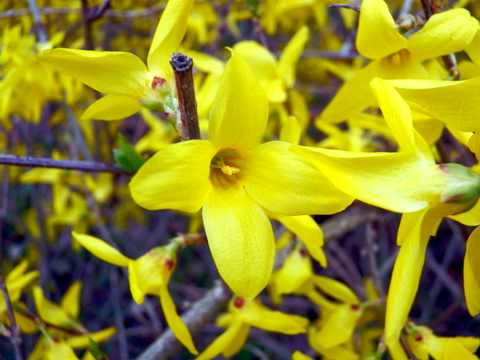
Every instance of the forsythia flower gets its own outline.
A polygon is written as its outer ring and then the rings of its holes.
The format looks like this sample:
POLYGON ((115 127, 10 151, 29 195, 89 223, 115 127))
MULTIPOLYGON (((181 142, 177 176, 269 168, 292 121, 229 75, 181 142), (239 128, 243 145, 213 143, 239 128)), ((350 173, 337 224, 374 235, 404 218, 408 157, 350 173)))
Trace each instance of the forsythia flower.
POLYGON ((202 215, 210 249, 221 276, 238 296, 254 298, 266 285, 272 272, 275 250, 274 236, 266 211, 283 215, 322 214, 339 212, 349 205, 353 199, 337 189, 320 174, 307 160, 288 151, 290 144, 278 140, 259 145, 268 120, 268 99, 252 71, 241 57, 232 50, 232 57, 227 65, 210 113, 209 134, 210 140, 192 140, 170 145, 160 151, 143 165, 130 183, 133 198, 139 205, 150 210, 171 209, 189 212, 198 212, 203 206, 202 215))
POLYGON ((40 325, 39 328, 43 335, 39 340, 28 359, 33 360, 45 359, 54 360, 74 360, 78 359, 72 348, 83 348, 89 346, 90 341, 98 342, 106 340, 116 332, 116 327, 111 327, 95 332, 91 333, 80 324, 77 319, 80 307, 80 300, 81 282, 75 282, 67 291, 62 298, 59 305, 49 300, 44 297, 42 288, 35 286, 33 292, 36 307, 40 317, 44 324, 40 325))
POLYGON ((375 153, 367 154, 311 148, 303 148, 302 152, 312 160, 320 170, 325 168, 325 175, 330 176, 341 189, 361 200, 389 210, 404 213, 398 232, 397 243, 402 246, 398 255, 393 272, 387 300, 385 334, 385 341, 394 359, 407 359, 398 341, 401 330, 405 323, 417 290, 429 237, 435 234, 442 218, 446 216, 463 212, 472 207, 480 194, 480 176, 457 164, 435 164, 434 158, 427 144, 413 128, 411 112, 408 106, 395 89, 385 81, 376 78, 371 84, 386 120, 399 144, 400 149, 399 153, 375 153))
MULTIPOLYGON (((143 303, 145 294, 150 294, 159 296, 161 305, 167 322, 170 328, 180 342, 186 346, 191 353, 198 354, 189 331, 177 313, 174 303, 168 291, 168 283, 173 272, 176 266, 176 259, 175 250, 168 246, 154 248, 138 259, 134 260, 124 256, 117 250, 99 239, 92 236, 77 233, 73 232, 72 234, 75 240, 96 256, 105 261, 118 266, 128 267, 130 288, 133 298, 137 304, 143 303)), ((172 242, 172 246, 179 246, 172 242)))
POLYGON ((307 319, 297 315, 290 315, 277 311, 272 311, 261 304, 259 300, 249 300, 244 298, 234 297, 229 305, 228 313, 221 315, 217 320, 217 324, 229 328, 221 335, 203 352, 195 360, 204 360, 211 359, 222 353, 225 357, 229 358, 238 352, 242 347, 247 339, 251 326, 257 327, 269 331, 278 332, 286 334, 297 334, 306 332, 306 327, 308 323, 307 319))
POLYGON ((177 112, 177 100, 171 95, 175 93, 173 83, 173 71, 169 63, 171 55, 178 49, 186 31, 188 17, 194 0, 170 0, 157 27, 148 55, 147 66, 136 56, 130 53, 122 52, 108 52, 68 49, 55 49, 44 52, 41 56, 42 60, 57 69, 81 81, 101 93, 110 94, 94 102, 86 111, 82 118, 90 119, 111 120, 124 118, 133 114, 140 110, 142 106, 150 109, 164 111, 175 120, 177 112))
POLYGON ((424 326, 416 326, 415 324, 409 323, 407 326, 407 334, 406 339, 410 349, 418 360, 427 360, 432 357, 436 360, 453 359, 474 360, 478 360, 478 357, 473 354, 480 344, 480 340, 472 337, 440 337, 433 334, 432 330, 424 326))
POLYGON ((249 64, 262 85, 267 95, 268 99, 271 103, 281 103, 287 101, 287 89, 293 87, 295 80, 295 66, 308 39, 309 34, 307 26, 303 26, 297 32, 286 46, 278 62, 273 54, 266 48, 254 41, 242 41, 234 45, 234 49, 249 64))
POLYGON ((373 61, 345 83, 322 113, 321 119, 336 122, 347 119, 368 107, 374 105, 374 98, 369 86, 370 81, 375 77, 386 79, 427 79, 431 76, 422 61, 461 51, 471 42, 477 31, 478 21, 470 15, 466 9, 454 9, 434 15, 425 23, 424 27, 407 38, 400 34, 395 27, 395 23, 384 0, 364 0, 361 7, 356 45, 360 54, 373 61))

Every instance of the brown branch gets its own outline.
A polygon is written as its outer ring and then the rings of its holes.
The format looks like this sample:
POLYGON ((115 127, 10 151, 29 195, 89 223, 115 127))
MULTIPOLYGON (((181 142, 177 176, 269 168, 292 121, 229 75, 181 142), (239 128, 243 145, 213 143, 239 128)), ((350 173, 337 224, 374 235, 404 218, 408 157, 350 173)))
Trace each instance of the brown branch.
MULTIPOLYGON (((116 10, 110 9, 106 10, 102 16, 109 17, 121 17, 128 18, 147 17, 162 12, 165 8, 165 4, 161 4, 159 5, 153 6, 146 9, 124 10, 116 10)), ((39 14, 51 15, 74 14, 78 14, 80 10, 72 8, 61 8, 43 7, 38 10, 39 14)), ((31 13, 31 9, 21 9, 17 10, 11 9, 0 13, 0 19, 5 18, 13 18, 28 15, 31 13)))
POLYGON ((192 68, 193 70, 193 60, 189 57, 180 53, 173 53, 170 63, 175 73, 175 80, 177 92, 182 129, 180 134, 183 140, 200 139, 200 134, 196 103, 195 92, 194 86, 192 68))
MULTIPOLYGON (((182 316, 182 320, 188 328, 193 336, 201 330, 205 324, 211 323, 221 310, 225 308, 232 295, 231 291, 227 287, 220 279, 215 285, 182 316)), ((177 352, 182 346, 175 337, 171 330, 167 330, 135 360, 141 360, 167 359, 177 352)))
POLYGON ((12 343, 14 348, 15 358, 16 360, 20 360, 24 359, 20 346, 22 340, 20 334, 20 328, 17 324, 15 320, 13 308, 6 286, 4 278, 0 275, 0 289, 3 295, 4 300, 6 304, 8 314, 11 326, 11 330, 10 339, 12 343))
MULTIPOLYGON (((440 0, 421 0, 422 5, 427 22, 430 17, 443 11, 443 7, 440 0)), ((451 54, 442 56, 442 59, 450 75, 454 80, 460 80, 460 75, 457 64, 456 58, 454 54, 451 54)))
POLYGON ((61 160, 46 158, 39 158, 28 156, 24 156, 6 155, 0 154, 0 164, 17 166, 32 167, 37 167, 52 168, 93 172, 105 172, 124 173, 128 173, 119 166, 117 165, 109 165, 102 163, 90 161, 61 160))

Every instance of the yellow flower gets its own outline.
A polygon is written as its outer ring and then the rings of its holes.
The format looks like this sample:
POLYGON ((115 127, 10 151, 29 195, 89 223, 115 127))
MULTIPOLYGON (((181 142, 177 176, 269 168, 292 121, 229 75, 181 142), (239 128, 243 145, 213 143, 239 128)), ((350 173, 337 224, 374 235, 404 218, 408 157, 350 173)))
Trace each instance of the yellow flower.
POLYGON ((108 95, 96 101, 86 111, 82 118, 89 119, 112 120, 124 118, 133 114, 140 110, 142 106, 150 109, 164 111, 175 120, 177 112, 177 101, 174 97, 175 89, 172 85, 173 79, 173 71, 169 63, 172 54, 178 49, 186 31, 188 17, 194 0, 170 0, 157 27, 148 55, 147 66, 136 56, 130 53, 122 52, 107 52, 67 49, 55 49, 46 51, 41 55, 41 59, 58 70, 78 79, 87 85, 100 92, 108 95))
POLYGON ((225 357, 229 358, 236 354, 242 347, 247 339, 251 326, 273 332, 278 332, 286 334, 297 334, 306 332, 306 327, 308 323, 308 319, 295 315, 290 315, 277 311, 273 311, 262 305, 259 299, 250 300, 238 297, 234 297, 230 302, 227 313, 220 316, 217 320, 217 324, 228 329, 204 350, 195 360, 206 360, 211 359, 222 353, 225 357))
POLYGON ((407 334, 406 339, 410 349, 418 360, 426 360, 430 359, 429 355, 436 360, 451 359, 457 359, 474 360, 479 358, 473 354, 480 344, 480 340, 472 337, 457 337, 453 338, 445 337, 440 337, 433 334, 432 330, 424 326, 417 326, 410 322, 407 327, 407 334))
POLYGON ((114 248, 99 239, 92 236, 72 232, 72 237, 93 254, 99 258, 105 261, 118 266, 128 267, 130 288, 133 298, 137 304, 143 303, 145 295, 150 294, 159 296, 161 305, 167 322, 172 331, 181 343, 185 345, 191 353, 198 354, 189 331, 177 313, 175 305, 168 291, 168 283, 172 274, 176 267, 176 258, 175 249, 176 243, 172 243, 171 246, 159 247, 154 248, 138 259, 134 260, 124 256, 114 248))
POLYGON ((133 199, 141 206, 150 210, 170 209, 188 212, 197 212, 203 207, 202 215, 210 249, 221 276, 237 295, 250 298, 254 297, 266 286, 272 270, 275 251, 273 231, 265 210, 279 215, 328 214, 340 211, 350 204, 352 198, 338 190, 321 176, 307 160, 288 151, 290 144, 278 140, 258 145, 266 126, 268 117, 268 99, 252 71, 240 56, 232 50, 232 57, 227 65, 211 110, 209 126, 209 140, 191 140, 167 146, 156 154, 142 166, 130 184, 133 199))
POLYGON ((33 292, 35 304, 40 318, 43 322, 39 322, 38 326, 43 335, 39 340, 29 357, 28 360, 46 359, 57 360, 64 359, 73 360, 77 358, 72 348, 84 348, 89 346, 90 341, 98 342, 106 340, 116 332, 116 327, 111 327, 91 333, 81 325, 78 319, 80 304, 81 283, 77 281, 73 283, 61 299, 60 304, 57 304, 49 300, 44 297, 42 288, 35 286, 33 292))
POLYGON ((287 94, 286 90, 293 87, 295 80, 295 66, 308 39, 309 34, 306 25, 299 29, 286 46, 277 62, 274 55, 267 49, 258 43, 252 40, 248 41, 242 41, 234 45, 234 49, 250 66, 262 85, 267 95, 268 99, 271 103, 284 103, 287 99, 287 94))
MULTIPOLYGON (((25 306, 19 301, 23 288, 40 275, 40 271, 33 271, 26 273, 28 265, 28 261, 23 261, 9 272, 5 279, 5 283, 11 303, 21 308, 25 306)), ((14 311, 15 320, 24 333, 32 333, 36 331, 36 327, 31 320, 31 319, 23 317, 21 313, 14 311)), ((0 293, 0 324, 10 324, 9 317, 7 311, 7 305, 4 297, 2 293, 0 293)))
POLYGON ((404 213, 398 232, 397 244, 401 246, 394 268, 387 300, 385 335, 385 341, 394 359, 407 359, 398 341, 401 330, 405 323, 417 290, 429 237, 435 234, 443 217, 463 212, 472 207, 480 193, 480 176, 457 164, 435 164, 432 154, 427 144, 412 127, 412 118, 410 108, 393 87, 381 79, 375 79, 371 84, 386 121, 399 145, 400 151, 396 153, 359 153, 311 148, 303 148, 302 152, 317 165, 318 169, 331 178, 339 188, 360 200, 389 210, 404 213))
POLYGON ((374 77, 386 79, 427 79, 432 77, 422 61, 461 51, 467 47, 477 32, 478 21, 472 17, 466 9, 453 9, 434 15, 425 23, 424 27, 407 38, 400 34, 395 27, 395 23, 384 0, 364 0, 361 7, 356 45, 360 54, 373 61, 345 83, 322 113, 319 119, 336 122, 347 119, 375 103, 369 84, 374 77))

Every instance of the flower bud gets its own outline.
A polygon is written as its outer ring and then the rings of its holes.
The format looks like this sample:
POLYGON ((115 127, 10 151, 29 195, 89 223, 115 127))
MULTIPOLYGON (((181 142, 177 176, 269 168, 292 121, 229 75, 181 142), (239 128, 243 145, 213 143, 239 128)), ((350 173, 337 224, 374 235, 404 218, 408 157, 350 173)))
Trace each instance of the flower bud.
POLYGON ((444 203, 459 204, 464 204, 475 201, 480 195, 480 175, 473 172, 468 168, 459 164, 449 163, 451 164, 442 164, 438 165, 439 169, 446 174, 448 181, 446 186, 441 196, 441 201, 444 203))

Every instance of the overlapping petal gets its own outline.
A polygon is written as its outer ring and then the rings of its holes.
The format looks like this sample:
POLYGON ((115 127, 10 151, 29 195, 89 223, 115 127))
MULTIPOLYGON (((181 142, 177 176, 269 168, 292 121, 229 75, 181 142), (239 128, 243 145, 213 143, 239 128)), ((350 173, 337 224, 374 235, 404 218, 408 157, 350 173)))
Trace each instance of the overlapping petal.
POLYGON ((413 212, 426 207, 431 203, 440 201, 440 196, 445 185, 445 179, 435 165, 426 162, 415 154, 401 153, 360 153, 305 147, 294 147, 293 151, 308 157, 316 166, 337 188, 362 201, 389 210, 397 212, 413 212))
POLYGON ((432 164, 434 160, 428 145, 424 140, 413 128, 411 111, 407 104, 395 89, 387 82, 376 77, 370 84, 386 121, 402 151, 416 154, 432 164))
POLYGON ((283 215, 328 214, 335 213, 344 209, 354 200, 337 189, 311 165, 309 161, 288 151, 292 144, 278 141, 273 141, 256 146, 249 153, 244 172, 245 188, 250 197, 263 207, 274 213, 283 215))
POLYGON ((388 7, 384 0, 363 0, 360 14, 358 32, 356 40, 356 46, 360 54, 368 58, 373 59, 381 58, 407 47, 407 39, 397 32, 394 20, 391 15, 388 7))
POLYGON ((207 360, 212 359, 219 354, 225 351, 228 351, 230 344, 234 343, 239 340, 238 335, 245 332, 245 328, 247 328, 247 334, 250 327, 242 322, 242 318, 236 316, 226 331, 214 340, 195 360, 207 360))
POLYGON ((471 234, 468 239, 466 247, 466 251, 464 263, 464 288, 467 307, 471 315, 474 316, 480 313, 480 227, 477 227, 471 234))
POLYGON ((46 51, 40 55, 41 60, 58 70, 77 79, 96 90, 106 94, 121 95, 140 99, 144 92, 145 87, 151 85, 146 83, 148 76, 148 72, 144 63, 136 56, 130 53, 120 52, 106 52, 84 50, 66 49, 55 49, 46 51))
POLYGON ((480 131, 480 123, 478 120, 478 114, 480 111, 480 97, 478 94, 478 89, 480 85, 480 78, 473 78, 468 80, 460 81, 409 80, 392 80, 388 82, 396 88, 399 93, 408 104, 415 110, 438 119, 455 128, 462 131, 480 131))
POLYGON ((166 77, 173 72, 169 64, 171 55, 178 50, 187 28, 188 19, 194 0, 169 0, 158 25, 150 48, 147 62, 149 69, 155 72, 157 76, 165 75, 166 77))
POLYGON ((245 150, 250 148, 259 143, 267 124, 268 116, 268 101, 265 92, 250 68, 238 53, 232 50, 232 56, 227 65, 219 86, 210 114, 209 133, 209 137, 218 149, 223 148, 234 148, 238 150, 245 150))
POLYGON ((295 66, 297 63, 308 39, 309 35, 308 27, 302 26, 295 34, 284 49, 280 58, 278 62, 278 73, 282 75, 284 79, 287 86, 292 87, 295 81, 295 66))
POLYGON ((252 326, 274 332, 280 332, 286 334, 297 334, 306 332, 306 327, 308 323, 308 319, 297 315, 286 314, 279 311, 274 311, 262 306, 255 304, 249 304, 248 308, 242 309, 242 317, 245 322, 252 326))
POLYGON ((433 15, 426 23, 422 29, 412 35, 408 40, 408 49, 413 55, 418 62, 427 59, 455 53, 464 50, 476 34, 478 26, 478 21, 470 15, 467 9, 453 9, 433 15))
POLYGON ((210 249, 219 272, 222 277, 232 290, 239 296, 249 298, 255 297, 267 284, 272 271, 275 251, 275 246, 273 232, 270 222, 262 208, 251 200, 243 188, 233 188, 229 189, 215 188, 210 193, 203 208, 203 219, 210 249))
POLYGON ((97 257, 105 261, 118 266, 128 266, 131 259, 128 258, 123 255, 117 250, 103 241, 95 237, 89 235, 72 232, 73 238, 89 251, 97 257))
POLYGON ((98 120, 115 120, 128 117, 136 113, 142 108, 139 103, 139 99, 135 99, 131 97, 120 95, 108 95, 101 98, 90 105, 81 118, 83 120, 89 120, 93 119, 98 120))
POLYGON ((276 214, 269 214, 269 218, 275 219, 282 223, 283 225, 300 238, 305 245, 308 251, 313 258, 319 262, 321 266, 326 267, 327 265, 327 259, 321 247, 324 245, 323 237, 323 233, 320 227, 311 216, 306 215, 292 216, 288 216, 276 214))
POLYGON ((161 287, 159 293, 161 306, 167 322, 170 328, 180 342, 187 347, 188 350, 193 354, 199 354, 195 346, 191 335, 188 329, 178 314, 174 303, 169 293, 166 285, 161 287))
POLYGON ((143 165, 133 178, 129 186, 134 200, 141 206, 150 210, 165 209, 172 209, 189 212, 196 212, 201 208, 212 186, 209 179, 210 171, 210 162, 216 151, 211 142, 204 140, 191 140, 166 147, 158 152, 143 165))

